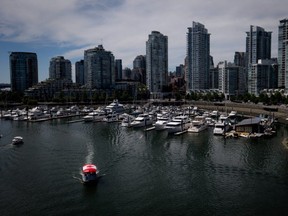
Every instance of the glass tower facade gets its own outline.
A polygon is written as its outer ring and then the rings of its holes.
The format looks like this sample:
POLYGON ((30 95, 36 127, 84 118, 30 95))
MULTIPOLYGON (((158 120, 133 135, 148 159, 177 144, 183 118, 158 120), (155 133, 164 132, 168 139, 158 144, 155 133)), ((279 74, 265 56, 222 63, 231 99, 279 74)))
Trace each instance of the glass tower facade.
POLYGON ((260 87, 256 87, 258 86, 254 83, 261 83, 260 79, 264 78, 262 77, 264 76, 258 76, 255 69, 257 66, 259 60, 264 60, 271 59, 271 34, 273 33, 265 31, 264 28, 257 26, 250 26, 250 31, 245 33, 247 34, 246 39, 246 58, 247 56, 246 67, 248 72, 247 75, 248 87, 248 91, 249 93, 258 95, 258 94, 260 87))
POLYGON ((163 86, 167 85, 168 83, 167 79, 168 71, 168 37, 164 35, 157 31, 152 31, 152 32, 149 36, 148 40, 146 43, 146 84, 148 89, 152 94, 156 93, 156 94, 163 91, 163 86))
POLYGON ((81 85, 81 86, 85 84, 84 77, 84 60, 79 60, 81 61, 77 61, 75 64, 75 74, 76 78, 75 76, 76 79, 75 80, 77 84, 81 85))
POLYGON ((121 79, 122 81, 123 76, 122 78, 122 60, 120 59, 116 59, 115 64, 115 73, 116 71, 115 75, 116 77, 115 76, 116 80, 120 81, 121 79))
POLYGON ((22 92, 32 86, 38 83, 38 62, 36 53, 24 52, 11 52, 9 57, 10 65, 11 90, 17 92, 22 92))
POLYGON ((115 60, 114 56, 110 51, 106 51, 101 44, 97 47, 92 49, 85 50, 84 55, 84 60, 85 80, 85 84, 86 84, 88 88, 103 89, 111 89, 115 87, 115 60))
POLYGON ((262 27, 256 26, 250 26, 250 31, 245 33, 247 34, 246 39, 246 53, 248 66, 249 68, 249 64, 255 64, 257 63, 259 59, 270 59, 271 57, 271 36, 272 32, 268 32, 263 29, 262 27))
POLYGON ((65 59, 63 56, 59 56, 51 58, 50 62, 49 71, 49 78, 52 79, 63 79, 72 80, 72 68, 70 60, 65 59))
POLYGON ((278 31, 278 56, 279 72, 278 83, 278 87, 283 88, 284 86, 286 90, 288 93, 288 19, 282 19, 284 20, 280 20, 280 23, 278 31))
POLYGON ((186 91, 192 90, 207 89, 209 88, 209 78, 210 56, 210 35, 207 30, 203 24, 197 22, 193 22, 191 27, 188 28, 187 39, 187 72, 185 76, 186 84, 186 91))

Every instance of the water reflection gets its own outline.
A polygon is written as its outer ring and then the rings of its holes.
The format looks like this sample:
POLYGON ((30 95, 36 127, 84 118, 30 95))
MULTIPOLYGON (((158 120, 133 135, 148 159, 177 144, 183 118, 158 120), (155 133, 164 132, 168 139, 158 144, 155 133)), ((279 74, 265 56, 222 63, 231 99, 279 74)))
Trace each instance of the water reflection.
POLYGON ((178 136, 170 136, 164 131, 145 131, 141 128, 137 129, 123 127, 115 123, 79 123, 68 124, 64 121, 55 121, 31 124, 1 120, 1 132, 4 136, 0 139, 0 169, 2 176, 0 180, 0 190, 6 198, 0 197, 0 209, 4 208, 12 214, 19 215, 24 213, 23 208, 15 209, 15 204, 25 203, 25 209, 29 211, 41 212, 46 209, 53 208, 50 212, 54 215, 78 215, 83 213, 105 215, 132 215, 151 215, 168 214, 177 215, 210 214, 225 215, 242 213, 253 215, 261 212, 264 205, 268 213, 279 213, 276 209, 287 210, 288 168, 288 151, 281 143, 284 137, 287 137, 287 128, 281 127, 277 128, 277 136, 268 139, 262 138, 255 140, 242 138, 236 139, 227 139, 213 135, 210 129, 198 134, 185 134, 178 136), (77 179, 83 163, 95 163, 103 176, 95 187, 84 187, 77 179), (6 144, 16 135, 22 135, 25 140, 24 145, 17 149, 6 144), (21 176, 21 185, 15 177, 14 172, 21 176), (13 204, 7 200, 14 200, 13 204), (39 202, 38 206, 32 204, 39 202))

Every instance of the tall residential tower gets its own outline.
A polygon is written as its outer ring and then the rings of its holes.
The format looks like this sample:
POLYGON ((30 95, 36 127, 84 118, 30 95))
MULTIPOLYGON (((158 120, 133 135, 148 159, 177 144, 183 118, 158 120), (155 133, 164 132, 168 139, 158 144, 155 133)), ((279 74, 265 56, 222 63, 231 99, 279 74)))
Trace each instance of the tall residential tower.
MULTIPOLYGON (((271 32, 264 31, 264 28, 256 26, 250 26, 250 31, 245 33, 247 34, 246 38, 246 67, 247 69, 248 93, 258 95, 263 88, 268 88, 267 82, 264 80, 266 79, 263 75, 259 76, 260 73, 255 70, 261 66, 258 67, 258 62, 262 65, 262 60, 271 60, 271 32), (259 85, 259 83, 264 83, 263 85, 259 85)), ((268 67, 271 68, 273 67, 268 67)), ((269 73, 271 72, 266 72, 269 73)))
POLYGON ((75 82, 80 85, 81 85, 81 86, 85 84, 84 69, 84 60, 79 60, 81 61, 77 61, 75 64, 75 82))
POLYGON ((210 35, 207 30, 203 24, 197 22, 193 22, 191 27, 188 28, 187 39, 187 72, 185 76, 186 82, 186 91, 192 90, 207 89, 209 88, 209 78, 210 56, 210 35))
POLYGON ((116 59, 115 62, 115 79, 118 81, 122 80, 122 60, 120 59, 116 59))
POLYGON ((259 59, 270 59, 271 57, 271 36, 272 32, 268 32, 264 30, 264 28, 257 26, 250 26, 250 31, 245 33, 247 34, 246 39, 246 53, 248 68, 250 63, 251 64, 257 64, 259 59))
MULTIPOLYGON (((156 95, 161 92, 163 91, 163 87, 167 85, 168 85, 167 77, 168 73, 168 37, 164 35, 157 31, 152 31, 147 42, 146 43, 146 84, 149 90, 152 95, 156 95)), ((157 97, 159 96, 154 96, 157 97)))
POLYGON ((85 50, 84 55, 84 61, 85 81, 88 88, 105 89, 110 89, 114 88, 115 84, 115 60, 114 56, 110 51, 106 51, 101 44, 99 46, 91 49, 85 50))
POLYGON ((288 90, 288 19, 287 19, 280 20, 280 22, 278 36, 278 58, 279 70, 278 83, 278 87, 283 88, 284 86, 287 92, 288 90))
POLYGON ((36 53, 24 52, 11 52, 9 57, 10 65, 11 90, 13 91, 20 92, 24 92, 24 90, 29 88, 38 83, 38 62, 36 53))
POLYGON ((65 59, 63 56, 59 56, 51 58, 50 62, 49 71, 49 78, 54 79, 63 79, 72 80, 72 68, 70 60, 65 59))

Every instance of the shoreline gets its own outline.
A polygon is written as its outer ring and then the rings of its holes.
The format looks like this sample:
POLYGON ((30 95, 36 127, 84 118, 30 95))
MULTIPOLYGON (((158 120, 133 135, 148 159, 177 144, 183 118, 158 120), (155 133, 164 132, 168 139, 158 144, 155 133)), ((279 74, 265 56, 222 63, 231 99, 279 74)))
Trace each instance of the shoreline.
MULTIPOLYGON (((282 106, 268 106, 260 104, 244 103, 237 103, 229 101, 219 102, 197 101, 178 101, 156 100, 152 101, 147 100, 143 101, 135 101, 134 102, 123 101, 122 104, 131 104, 144 106, 155 105, 171 106, 170 105, 189 107, 190 106, 195 106, 201 109, 209 110, 211 111, 216 110, 222 112, 230 113, 232 111, 236 111, 240 114, 244 115, 248 117, 259 116, 260 114, 272 116, 278 119, 278 122, 285 124, 288 124, 288 107, 282 106)), ((95 107, 104 105, 104 103, 96 103, 92 104, 86 103, 68 103, 62 104, 56 103, 37 103, 40 105, 55 106, 56 104, 60 106, 68 106, 77 104, 79 106, 95 106, 95 107)), ((10 107, 25 107, 25 105, 21 104, 10 104, 10 107)))

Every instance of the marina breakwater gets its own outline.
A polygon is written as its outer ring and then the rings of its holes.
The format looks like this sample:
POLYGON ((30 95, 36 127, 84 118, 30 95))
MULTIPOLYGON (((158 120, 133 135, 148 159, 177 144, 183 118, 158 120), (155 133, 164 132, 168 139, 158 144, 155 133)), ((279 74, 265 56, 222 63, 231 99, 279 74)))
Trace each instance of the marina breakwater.
POLYGON ((159 104, 164 105, 169 105, 190 106, 194 106, 200 108, 198 109, 211 110, 217 110, 221 112, 224 112, 229 113, 232 111, 237 111, 238 113, 248 117, 263 115, 266 115, 273 116, 278 119, 280 123, 288 124, 288 107, 284 106, 285 105, 279 106, 268 106, 260 104, 244 103, 237 103, 229 101, 227 102, 218 102, 196 101, 183 101, 179 102, 157 101, 153 101, 152 104, 155 105, 159 104))
POLYGON ((196 106, 202 109, 213 110, 218 110, 222 112, 226 112, 228 113, 232 111, 237 111, 237 112, 246 116, 251 116, 268 115, 278 119, 279 122, 288 124, 287 118, 288 116, 288 109, 276 106, 271 106, 259 105, 244 103, 222 103, 196 102, 195 105, 196 106))

